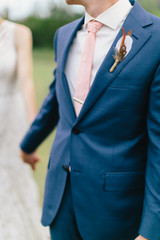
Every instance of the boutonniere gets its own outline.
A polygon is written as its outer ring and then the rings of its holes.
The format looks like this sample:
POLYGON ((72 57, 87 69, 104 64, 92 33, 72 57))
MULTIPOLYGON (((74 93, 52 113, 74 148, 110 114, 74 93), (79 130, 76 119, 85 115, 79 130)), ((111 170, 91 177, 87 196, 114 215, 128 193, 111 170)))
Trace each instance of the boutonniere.
POLYGON ((119 63, 124 59, 131 49, 132 48, 133 40, 131 37, 132 31, 131 33, 131 29, 127 35, 122 27, 123 36, 122 36, 117 43, 117 44, 114 50, 115 51, 115 55, 112 57, 116 60, 115 61, 113 65, 110 70, 110 72, 113 72, 119 63))

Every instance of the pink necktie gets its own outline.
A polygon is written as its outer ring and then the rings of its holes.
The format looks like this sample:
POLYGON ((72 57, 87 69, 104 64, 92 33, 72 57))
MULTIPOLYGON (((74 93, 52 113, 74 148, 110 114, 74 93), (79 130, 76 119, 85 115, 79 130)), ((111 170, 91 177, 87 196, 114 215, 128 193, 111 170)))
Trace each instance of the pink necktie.
POLYGON ((75 108, 76 116, 78 116, 81 110, 83 104, 88 94, 90 88, 91 78, 92 69, 93 63, 93 59, 95 46, 96 38, 96 33, 102 28, 103 24, 99 22, 95 21, 90 21, 87 26, 88 30, 87 38, 86 39, 82 53, 82 55, 80 63, 76 85, 75 97, 73 98, 75 102, 74 103, 75 108))

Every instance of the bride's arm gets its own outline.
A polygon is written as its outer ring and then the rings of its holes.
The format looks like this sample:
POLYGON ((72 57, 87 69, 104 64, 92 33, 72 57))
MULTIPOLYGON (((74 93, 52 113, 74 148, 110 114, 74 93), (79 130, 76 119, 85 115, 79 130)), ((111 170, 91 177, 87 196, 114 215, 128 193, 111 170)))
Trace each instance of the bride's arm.
POLYGON ((23 97, 25 102, 26 108, 28 114, 28 118, 30 122, 30 123, 34 120, 36 113, 36 105, 34 87, 33 79, 32 74, 32 35, 30 29, 22 25, 17 24, 16 26, 15 33, 15 43, 18 55, 17 64, 17 70, 18 78, 20 85, 23 97))

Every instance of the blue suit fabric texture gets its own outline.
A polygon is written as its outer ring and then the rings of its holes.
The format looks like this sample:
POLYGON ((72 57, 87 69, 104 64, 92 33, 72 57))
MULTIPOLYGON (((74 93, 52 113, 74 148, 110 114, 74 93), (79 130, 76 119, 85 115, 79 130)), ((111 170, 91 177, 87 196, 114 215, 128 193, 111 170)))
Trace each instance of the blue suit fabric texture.
POLYGON ((65 73, 65 67, 70 46, 77 32, 81 27, 84 21, 84 17, 66 25, 57 30, 54 42, 57 66, 54 72, 54 80, 51 84, 49 93, 32 125, 21 143, 21 149, 28 153, 32 153, 57 125, 56 136, 51 150, 45 187, 42 220, 44 226, 50 225, 58 212, 62 200, 68 173, 64 170, 71 164, 71 186, 74 212, 79 232, 84 240, 132 240, 139 234, 150 240, 160 240, 160 19, 144 10, 137 2, 132 1, 133 7, 122 26, 126 32, 132 31, 133 46, 131 50, 121 63, 120 62, 114 72, 110 73, 110 69, 114 62, 114 49, 118 41, 122 36, 122 31, 120 31, 97 73, 88 95, 78 117, 76 117, 65 73))
POLYGON ((64 192, 61 204, 57 214, 55 218, 50 226, 50 230, 51 238, 53 240, 83 240, 80 234, 77 226, 74 212, 72 196, 70 180, 70 174, 68 174, 65 191, 64 192))

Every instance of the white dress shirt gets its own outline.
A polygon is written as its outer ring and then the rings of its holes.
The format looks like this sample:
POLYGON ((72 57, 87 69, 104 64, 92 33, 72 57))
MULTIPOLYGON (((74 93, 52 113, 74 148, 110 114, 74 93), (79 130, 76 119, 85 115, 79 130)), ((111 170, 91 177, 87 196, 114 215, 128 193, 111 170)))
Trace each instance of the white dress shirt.
POLYGON ((66 65, 65 72, 67 78, 71 96, 72 100, 75 95, 76 83, 77 76, 80 63, 81 55, 85 40, 87 36, 87 23, 93 19, 100 22, 104 25, 97 34, 96 37, 96 41, 93 62, 93 66, 91 78, 91 85, 95 78, 96 74, 108 52, 115 39, 123 24, 132 7, 129 0, 120 0, 110 8, 101 14, 96 18, 91 17, 86 11, 85 15, 85 19, 84 23, 81 28, 78 32, 71 45, 68 56, 66 65))

